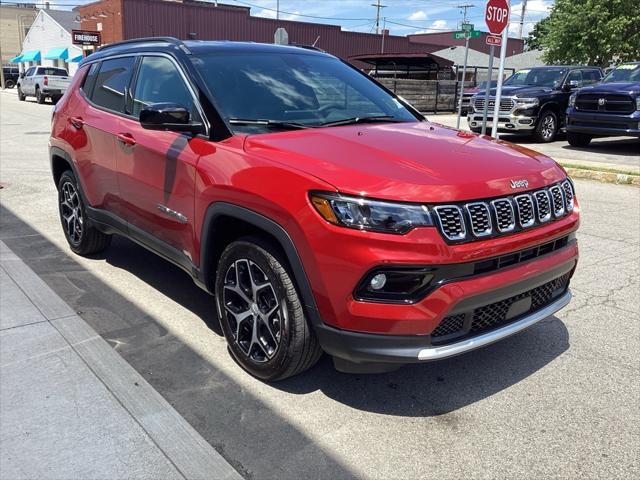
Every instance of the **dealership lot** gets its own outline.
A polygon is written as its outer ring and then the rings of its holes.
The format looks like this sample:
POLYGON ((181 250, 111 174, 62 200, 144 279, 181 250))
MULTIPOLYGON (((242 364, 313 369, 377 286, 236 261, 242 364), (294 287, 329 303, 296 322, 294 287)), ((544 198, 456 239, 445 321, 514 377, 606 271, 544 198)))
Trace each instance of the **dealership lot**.
MULTIPOLYGON (((50 176, 47 151, 51 106, 19 101, 13 93, 1 93, 0 181, 2 210, 0 238, 37 273, 246 478, 438 478, 634 477, 640 475, 640 333, 639 328, 640 188, 576 181, 576 187, 584 215, 579 237, 582 258, 572 285, 575 300, 565 310, 523 333, 489 348, 439 363, 408 366, 397 372, 376 376, 337 374, 326 357, 306 374, 275 384, 266 384, 249 377, 230 358, 216 321, 212 299, 194 285, 186 274, 126 239, 117 239, 104 254, 91 259, 71 255, 57 220, 56 191, 50 176)), ((593 151, 564 148, 564 143, 527 147, 578 160, 640 164, 637 141, 612 139, 609 148, 598 146, 593 151)))

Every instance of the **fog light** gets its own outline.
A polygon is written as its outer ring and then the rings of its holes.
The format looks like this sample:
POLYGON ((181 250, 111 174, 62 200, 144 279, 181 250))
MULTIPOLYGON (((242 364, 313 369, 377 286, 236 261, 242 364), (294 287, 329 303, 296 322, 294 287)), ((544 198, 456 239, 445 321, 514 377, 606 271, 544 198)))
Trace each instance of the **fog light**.
POLYGON ((379 273, 374 276, 371 280, 370 285, 371 289, 375 290, 377 291, 382 289, 385 285, 387 281, 387 276, 383 273, 379 273))

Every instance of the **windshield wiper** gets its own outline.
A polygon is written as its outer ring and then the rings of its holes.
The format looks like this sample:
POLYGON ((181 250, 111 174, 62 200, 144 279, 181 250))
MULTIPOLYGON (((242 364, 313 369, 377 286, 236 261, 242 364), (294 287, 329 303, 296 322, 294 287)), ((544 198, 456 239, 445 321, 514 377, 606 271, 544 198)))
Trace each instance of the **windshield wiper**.
POLYGON ((258 125, 276 129, 301 129, 312 128, 311 126, 293 122, 288 122, 275 120, 265 119, 250 119, 232 118, 227 121, 231 124, 236 125, 258 125))
POLYGON ((323 127, 347 125, 362 123, 390 122, 403 122, 406 120, 399 120, 392 116, 388 115, 379 115, 377 116, 372 116, 354 117, 328 122, 321 123, 320 126, 323 127))

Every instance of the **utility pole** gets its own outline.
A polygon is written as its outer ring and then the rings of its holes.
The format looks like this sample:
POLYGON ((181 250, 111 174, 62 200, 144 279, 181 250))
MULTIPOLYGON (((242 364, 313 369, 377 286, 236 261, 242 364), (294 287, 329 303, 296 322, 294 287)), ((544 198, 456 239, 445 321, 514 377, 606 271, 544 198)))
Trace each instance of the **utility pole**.
MULTIPOLYGON (((465 54, 464 59, 462 79, 460 87, 457 121, 456 122, 456 129, 460 129, 460 124, 462 109, 462 99, 464 91, 464 86, 466 78, 466 74, 468 57, 469 43, 469 39, 471 32, 465 30, 465 54)), ((467 19, 467 10, 475 6, 471 4, 464 4, 457 7, 463 10, 463 19, 462 23, 465 24, 467 19)))
POLYGON ((521 40, 523 37, 523 27, 525 16, 526 10, 527 0, 523 0, 519 26, 519 34, 518 36, 521 40))
POLYGON ((279 20, 279 0, 277 0, 276 5, 276 20, 279 20))
POLYGON ((376 0, 376 3, 370 5, 376 7, 376 34, 380 34, 380 13, 382 8, 386 8, 386 6, 381 4, 381 0, 376 0))

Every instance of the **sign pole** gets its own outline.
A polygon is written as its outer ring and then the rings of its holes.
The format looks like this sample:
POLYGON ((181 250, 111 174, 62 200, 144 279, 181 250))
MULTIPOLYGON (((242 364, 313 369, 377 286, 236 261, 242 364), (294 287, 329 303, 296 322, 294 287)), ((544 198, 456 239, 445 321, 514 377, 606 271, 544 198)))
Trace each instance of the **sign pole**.
POLYGON ((499 113, 502 90, 504 67, 507 46, 510 12, 510 8, 507 13, 506 24, 502 32, 502 43, 500 53, 500 61, 499 65, 496 92, 492 131, 491 137, 498 138, 497 132, 498 128, 499 113))
POLYGON ((464 85, 466 77, 467 64, 468 56, 469 44, 470 32, 466 32, 465 37, 465 52, 463 68, 462 80, 460 89, 457 120, 456 125, 456 129, 460 129, 460 121, 462 109, 462 100, 464 89, 464 85))
POLYGON ((482 123, 481 134, 483 137, 486 133, 486 128, 488 108, 489 98, 489 94, 491 89, 492 75, 494 57, 495 45, 490 45, 489 61, 488 68, 487 84, 484 97, 483 118, 482 123))

